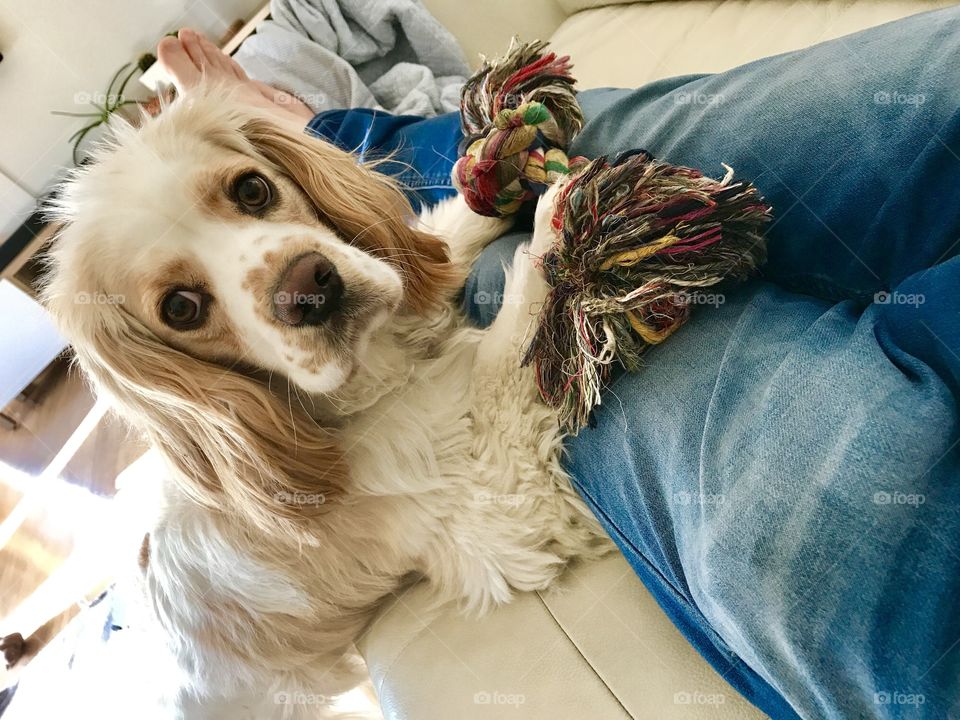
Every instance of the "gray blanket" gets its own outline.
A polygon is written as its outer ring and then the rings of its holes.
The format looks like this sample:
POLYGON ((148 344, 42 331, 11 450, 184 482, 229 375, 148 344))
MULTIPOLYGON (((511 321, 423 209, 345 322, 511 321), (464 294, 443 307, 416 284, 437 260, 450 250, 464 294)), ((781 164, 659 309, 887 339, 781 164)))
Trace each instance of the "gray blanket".
POLYGON ((396 113, 429 116, 459 109, 459 91, 469 70, 457 40, 416 0, 271 0, 272 19, 262 23, 255 34, 244 42, 234 57, 251 77, 296 95, 317 112, 337 108, 368 107, 396 113))

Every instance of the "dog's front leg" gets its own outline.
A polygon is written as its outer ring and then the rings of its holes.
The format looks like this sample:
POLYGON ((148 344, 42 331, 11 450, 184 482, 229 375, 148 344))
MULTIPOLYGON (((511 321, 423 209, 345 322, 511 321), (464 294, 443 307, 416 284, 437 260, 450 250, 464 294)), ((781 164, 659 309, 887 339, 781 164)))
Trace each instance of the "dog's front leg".
POLYGON ((561 435, 553 410, 540 401, 532 368, 520 366, 526 340, 549 290, 539 261, 556 239, 550 224, 554 191, 541 198, 532 242, 518 249, 505 283, 503 306, 493 324, 478 341, 471 381, 471 417, 474 437, 473 464, 460 489, 471 494, 469 512, 459 513, 449 525, 444 546, 456 548, 454 553, 438 553, 451 564, 433 569, 435 574, 446 579, 445 585, 456 588, 469 607, 484 609, 507 601, 513 590, 529 591, 547 588, 564 567, 569 556, 567 538, 582 535, 578 513, 567 498, 572 492, 557 459, 561 435))
POLYGON ((558 182, 550 188, 538 201, 535 217, 535 227, 530 243, 520 246, 515 253, 513 264, 506 277, 501 310, 488 331, 478 355, 478 371, 485 365, 501 366, 500 358, 507 352, 519 373, 520 362, 540 310, 549 290, 542 268, 542 258, 553 246, 557 237, 552 225, 555 198, 561 186, 558 182))

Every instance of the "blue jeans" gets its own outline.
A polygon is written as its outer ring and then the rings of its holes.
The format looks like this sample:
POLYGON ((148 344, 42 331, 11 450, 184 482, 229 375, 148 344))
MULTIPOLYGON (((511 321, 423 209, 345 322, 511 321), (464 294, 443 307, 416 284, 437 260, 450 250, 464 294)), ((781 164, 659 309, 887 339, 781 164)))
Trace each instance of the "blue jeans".
MULTIPOLYGON (((722 161, 756 183, 774 207, 775 222, 769 232, 770 259, 760 280, 724 289, 669 341, 649 352, 641 372, 618 375, 595 414, 596 426, 568 441, 566 464, 580 492, 676 625, 728 681, 773 718, 960 718, 960 414, 960 8, 922 15, 715 75, 662 80, 635 91, 601 90, 580 95, 589 121, 572 150, 591 157, 643 146, 662 159, 722 175, 722 161)), ((498 309, 475 298, 496 298, 502 283, 501 265, 527 235, 515 232, 486 249, 464 293, 468 312, 484 325, 498 309)))
POLYGON ((412 116, 397 116, 381 111, 363 108, 328 110, 315 116, 306 127, 306 132, 336 145, 365 162, 377 161, 376 169, 393 177, 402 187, 414 210, 418 211, 456 193, 452 183, 451 170, 458 156, 458 145, 462 138, 459 115, 451 113, 431 118, 412 116))

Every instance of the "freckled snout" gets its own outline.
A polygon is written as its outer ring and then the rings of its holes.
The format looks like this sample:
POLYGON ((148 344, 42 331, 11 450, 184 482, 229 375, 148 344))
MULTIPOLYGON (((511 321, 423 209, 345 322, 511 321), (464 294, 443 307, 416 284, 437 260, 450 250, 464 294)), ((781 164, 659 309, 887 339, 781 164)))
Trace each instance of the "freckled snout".
POLYGON ((274 315, 279 321, 292 326, 317 326, 323 323, 341 307, 344 293, 343 282, 334 264, 322 254, 314 252, 296 258, 283 272, 274 297, 273 308, 274 315))

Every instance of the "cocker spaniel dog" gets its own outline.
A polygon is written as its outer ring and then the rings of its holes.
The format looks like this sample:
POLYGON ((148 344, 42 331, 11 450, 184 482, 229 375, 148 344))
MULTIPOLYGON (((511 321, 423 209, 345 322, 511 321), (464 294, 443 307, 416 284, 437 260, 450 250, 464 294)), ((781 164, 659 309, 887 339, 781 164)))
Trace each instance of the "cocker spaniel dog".
POLYGON ((158 519, 140 549, 141 578, 149 605, 198 698, 298 689, 333 697, 362 681, 365 672, 353 644, 384 598, 414 577, 426 578, 440 597, 479 611, 509 600, 512 592, 545 589, 572 558, 600 554, 609 546, 558 462, 561 438, 554 412, 539 401, 531 369, 519 367, 524 338, 547 289, 535 259, 552 243, 551 194, 542 199, 532 246, 518 251, 504 294, 509 300, 489 330, 467 325, 455 298, 479 250, 506 230, 504 221, 476 216, 458 197, 417 218, 395 183, 293 124, 241 104, 216 88, 200 88, 139 128, 118 127, 110 146, 66 183, 55 207, 64 227, 53 250, 44 298, 90 378, 165 459, 168 470, 158 519))

